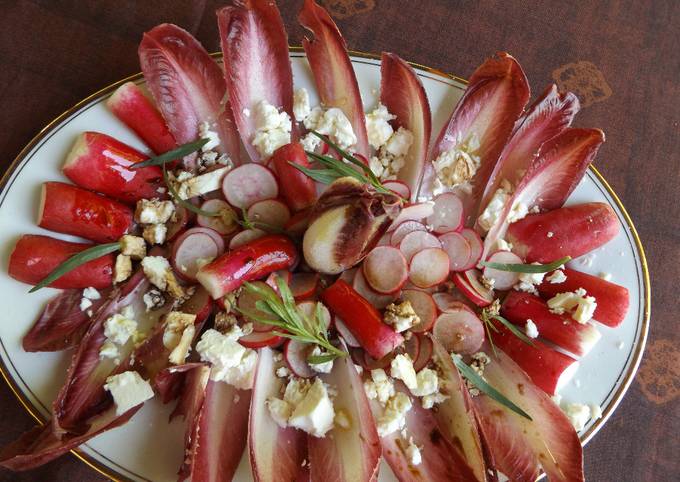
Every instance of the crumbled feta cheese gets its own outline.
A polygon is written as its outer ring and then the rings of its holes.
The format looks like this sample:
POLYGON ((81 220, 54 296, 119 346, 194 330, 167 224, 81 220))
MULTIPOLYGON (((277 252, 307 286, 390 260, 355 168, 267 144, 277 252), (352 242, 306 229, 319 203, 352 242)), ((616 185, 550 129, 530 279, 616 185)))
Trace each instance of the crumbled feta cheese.
POLYGON ((211 130, 211 127, 209 123, 205 121, 199 124, 199 137, 203 139, 208 139, 207 143, 201 147, 201 151, 205 152, 214 150, 216 148, 220 145, 220 139, 218 133, 215 131, 211 130))
POLYGON ((554 235, 555 234, 551 231, 549 231, 546 236, 549 238, 552 238, 554 235))
POLYGON ((311 130, 315 130, 320 121, 324 114, 324 110, 320 107, 316 105, 311 111, 303 120, 304 125, 306 129, 311 130))
POLYGON ((131 276, 132 272, 132 264, 130 256, 122 254, 117 254, 114 269, 114 277, 113 282, 118 283, 122 282, 126 280, 131 276))
POLYGON ((116 415, 121 415, 133 408, 149 399, 153 398, 154 394, 153 390, 149 382, 145 380, 136 371, 127 371, 117 375, 113 375, 108 377, 103 388, 111 393, 116 407, 116 415))
POLYGON ((291 375, 291 374, 290 370, 286 367, 284 366, 280 366, 282 367, 277 368, 275 374, 276 372, 277 377, 281 378, 285 378, 291 375))
MULTIPOLYGON (((316 437, 324 437, 333 427, 335 415, 333 404, 329 396, 327 387, 319 378, 315 378, 314 383, 303 385, 296 385, 297 392, 290 396, 288 386, 284 398, 293 408, 286 424, 304 431, 316 437), (300 386, 305 387, 299 391, 300 386)), ((289 385, 296 382, 292 380, 289 385)))
POLYGON ((378 417, 376 425, 379 436, 383 437, 404 428, 406 420, 405 421, 406 413, 412 408, 412 403, 409 397, 405 394, 401 392, 397 392, 394 396, 389 399, 381 416, 378 417))
POLYGON ((146 307, 146 312, 156 310, 162 307, 165 303, 165 299, 161 292, 155 289, 151 289, 143 295, 143 301, 146 307))
POLYGON ((382 181, 396 179, 400 171, 406 163, 406 157, 413 142, 413 134, 402 127, 395 131, 380 148, 376 154, 369 159, 369 167, 376 176, 382 181))
POLYGON ((167 231, 167 227, 163 224, 152 224, 144 227, 143 234, 143 238, 150 244, 154 244, 161 245, 165 242, 167 231))
POLYGON ((512 206, 508 215, 507 219, 508 223, 513 223, 518 221, 526 217, 529 213, 534 211, 533 207, 530 211, 529 207, 520 200, 517 200, 512 206))
POLYGON ((165 290, 168 286, 167 275, 170 271, 170 265, 167 259, 161 256, 147 256, 142 260, 141 264, 145 275, 153 285, 161 290, 165 290))
POLYGON ((171 364, 176 364, 176 365, 184 363, 191 350, 191 346, 196 332, 196 328, 193 324, 184 328, 184 329, 178 342, 172 350, 168 359, 171 364))
POLYGON ((292 408, 291 404, 283 400, 276 398, 271 398, 266 401, 269 413, 273 420, 282 428, 288 427, 288 420, 292 413, 292 408))
POLYGON ((395 389, 393 384, 383 369, 371 370, 371 380, 367 380, 364 384, 364 388, 368 398, 371 399, 375 399, 383 405, 395 394, 395 389))
POLYGON ((82 293, 83 298, 85 298, 91 300, 97 300, 101 299, 101 295, 99 291, 93 287, 88 287, 83 290, 83 295, 82 293))
POLYGON ((171 349, 177 345, 184 330, 195 323, 196 318, 196 314, 189 314, 177 311, 170 311, 165 317, 165 327, 163 335, 163 344, 166 348, 171 349))
POLYGON ((406 300, 398 304, 392 303, 387 306, 384 313, 384 322, 390 325, 398 332, 403 332, 420 323, 420 319, 414 310, 410 301, 406 300))
POLYGON ((586 296, 586 292, 582 287, 573 292, 569 292, 559 293, 547 301, 551 312, 558 314, 562 314, 575 309, 571 316, 576 321, 583 324, 591 319, 597 306, 595 298, 591 296, 586 296))
POLYGON ((391 362, 391 367, 390 374, 392 377, 403 381, 410 390, 416 389, 418 385, 416 373, 414 369, 413 364, 409 356, 404 354, 398 354, 391 362))
POLYGON ((309 95, 305 87, 298 89, 294 92, 294 96, 293 113, 295 117, 296 121, 300 122, 304 120, 311 112, 310 102, 309 95))
POLYGON ((414 140, 413 134, 408 130, 400 127, 388 140, 384 147, 385 152, 396 159, 407 155, 414 140))
POLYGON ((600 418, 602 418, 603 415, 602 410, 600 406, 596 404, 589 404, 591 419, 596 420, 600 418))
POLYGON ((527 337, 534 339, 538 337, 539 333, 538 329, 536 325, 531 319, 527 319, 526 321, 525 330, 527 337))
POLYGON ((175 208, 173 203, 170 201, 161 201, 157 199, 142 199, 137 202, 135 214, 135 219, 138 223, 145 224, 161 224, 167 222, 173 214, 175 208))
POLYGON ((411 438, 408 445, 405 450, 405 455, 410 465, 415 466, 420 465, 422 461, 421 451, 414 443, 411 438))
POLYGON ((591 411, 588 405, 577 403, 561 403, 561 408, 568 418, 577 432, 583 430, 588 421, 591 417, 591 411))
POLYGON ((560 269, 558 269, 545 278, 552 284, 558 284, 564 282, 567 278, 565 272, 560 269))
POLYGON ((439 380, 436 371, 429 368, 424 368, 418 372, 416 377, 417 381, 417 386, 413 389, 411 389, 411 393, 416 396, 421 397, 432 395, 438 392, 439 388, 439 380))
POLYGON ((105 341, 102 345, 100 349, 99 354, 100 359, 108 358, 110 359, 114 359, 115 364, 118 365, 120 362, 119 357, 120 353, 117 345, 109 341, 105 341))
POLYGON ((394 131, 389 122, 397 117, 391 114, 390 114, 385 106, 379 103, 378 107, 366 115, 366 127, 369 143, 373 148, 377 150, 387 143, 388 140, 392 135, 394 131))
POLYGON ((104 323, 104 334, 108 341, 120 346, 126 344, 129 339, 136 333, 138 325, 136 320, 134 318, 134 312, 131 306, 127 306, 119 313, 117 313, 108 318, 104 323))
POLYGON ((81 301, 79 306, 81 311, 85 311, 93 305, 91 304, 93 304, 91 300, 83 297, 81 300, 81 301))
POLYGON ((610 281, 612 278, 612 277, 611 273, 605 272, 600 272, 598 276, 602 279, 606 281, 610 281))
POLYGON ((137 260, 140 260, 146 256, 146 245, 144 239, 141 237, 129 235, 123 235, 119 241, 121 250, 121 254, 125 255, 137 260))
MULTIPOLYGON (((519 280, 515 288, 518 290, 527 292, 532 293, 536 293, 536 289, 535 286, 541 284, 545 276, 545 273, 520 273, 518 278, 519 280)), ((535 262, 534 265, 539 265, 540 263, 535 262)))
POLYGON ((334 422, 334 426, 347 430, 351 428, 351 421, 349 416, 346 411, 342 409, 337 409, 335 415, 334 422))
POLYGON ((357 138, 353 130, 352 124, 341 109, 333 107, 325 111, 313 109, 310 115, 305 120, 305 125, 309 130, 313 129, 323 135, 327 136, 332 142, 336 144, 342 149, 347 149, 356 144, 357 138))
POLYGON ((480 228, 487 232, 495 225, 504 209, 506 203, 509 199, 511 194, 511 187, 509 183, 505 182, 502 186, 495 191, 492 197, 477 221, 480 228))
POLYGON ((222 381, 241 389, 248 389, 252 386, 257 358, 257 354, 254 350, 245 348, 236 341, 244 334, 238 326, 233 326, 229 332, 223 334, 213 329, 207 330, 196 345, 196 350, 202 361, 210 362, 212 366, 210 378, 216 381, 222 381))
POLYGON ((177 178, 172 182, 179 198, 184 200, 209 193, 221 189, 222 181, 227 172, 231 171, 231 166, 217 168, 195 176, 191 175, 188 177, 177 178))
POLYGON ((479 168, 481 162, 480 157, 475 153, 479 148, 479 140, 475 134, 464 142, 460 139, 455 139, 454 144, 450 149, 443 152, 432 162, 439 182, 445 187, 451 188, 468 182, 472 179, 479 168))
POLYGON ((274 105, 269 104, 266 100, 262 100, 255 106, 255 133, 252 143, 260 155, 267 158, 271 156, 275 150, 284 145, 290 143, 291 136, 292 122, 287 112, 279 112, 274 105))
POLYGON ((421 406, 425 409, 432 409, 436 405, 442 403, 450 397, 438 392, 433 394, 423 396, 421 400, 421 406))
POLYGON ((317 136, 312 133, 308 133, 299 140, 304 150, 312 152, 316 150, 317 146, 321 143, 321 139, 317 136))
MULTIPOLYGON (((327 374, 330 373, 333 367, 333 359, 325 362, 319 363, 313 363, 309 362, 309 366, 313 369, 312 370, 318 373, 323 373, 327 374)), ((317 356, 328 355, 320 349, 318 345, 315 345, 310 355, 313 356, 317 356)))

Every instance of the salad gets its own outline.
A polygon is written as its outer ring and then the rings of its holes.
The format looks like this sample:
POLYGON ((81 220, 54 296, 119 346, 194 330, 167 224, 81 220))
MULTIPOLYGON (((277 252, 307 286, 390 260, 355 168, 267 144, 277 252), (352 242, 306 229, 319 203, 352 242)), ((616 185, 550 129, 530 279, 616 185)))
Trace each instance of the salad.
POLYGON ((478 66, 441 132, 433 133, 428 96, 411 66, 393 53, 382 53, 380 103, 365 112, 345 42, 329 14, 312 0, 305 0, 297 20, 310 32, 303 44, 321 104, 313 105, 306 89, 294 89, 286 30, 274 1, 248 0, 217 10, 223 57, 217 63, 185 29, 166 23, 146 32, 138 50, 146 87, 126 82, 106 101, 111 112, 143 140, 151 153, 143 153, 101 132, 80 133, 63 163, 63 173, 72 183, 44 182, 37 225, 88 241, 71 242, 44 235, 22 235, 9 258, 9 275, 33 288, 59 288, 22 341, 26 352, 73 350, 67 379, 53 404, 51 423, 33 429, 0 451, 0 466, 25 471, 49 462, 101 433, 129 422, 146 401, 157 397, 185 422, 185 458, 177 461, 179 480, 231 480, 246 448, 256 481, 332 480, 356 482, 377 480, 381 456, 401 481, 533 481, 543 472, 552 481, 583 481, 582 449, 578 433, 600 408, 560 401, 558 391, 599 339, 598 324, 616 328, 628 310, 628 289, 564 264, 605 244, 619 233, 619 221, 610 206, 599 202, 563 206, 605 140, 601 130, 569 127, 580 106, 576 97, 549 86, 529 105, 530 89, 518 61, 502 52, 478 66))

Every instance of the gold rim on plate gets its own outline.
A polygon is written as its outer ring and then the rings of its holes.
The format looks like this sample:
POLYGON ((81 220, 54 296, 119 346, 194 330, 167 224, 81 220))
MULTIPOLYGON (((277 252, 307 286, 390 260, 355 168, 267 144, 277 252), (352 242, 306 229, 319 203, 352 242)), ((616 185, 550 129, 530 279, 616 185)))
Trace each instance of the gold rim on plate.
MULTIPOLYGON (((589 168, 596 176, 621 212, 633 238, 639 255, 643 274, 644 311, 641 330, 632 362, 624 379, 618 387, 609 405, 600 418, 580 438, 583 445, 590 441, 601 428, 617 407, 628 389, 638 369, 647 340, 651 309, 651 290, 648 266, 643 246, 632 220, 621 200, 600 172, 592 164, 589 168)), ((24 147, 12 162, 0 180, 0 192, 4 189, 10 177, 23 158, 54 128, 85 105, 104 97, 126 82, 140 80, 143 76, 141 72, 117 81, 89 95, 64 112, 49 123, 24 147)), ((7 371, 4 361, 0 359, 0 374, 26 411, 38 422, 43 425, 45 421, 39 411, 21 391, 7 371)), ((71 453, 94 470, 116 482, 121 482, 131 480, 76 448, 71 453)), ((464 85, 468 83, 466 79, 414 62, 408 62, 415 69, 449 79, 464 85)), ((349 56, 373 60, 381 60, 379 55, 359 51, 349 50, 349 56)), ((298 46, 289 46, 290 52, 304 52, 303 48, 298 46)), ((210 55, 216 58, 221 58, 221 51, 210 55)))

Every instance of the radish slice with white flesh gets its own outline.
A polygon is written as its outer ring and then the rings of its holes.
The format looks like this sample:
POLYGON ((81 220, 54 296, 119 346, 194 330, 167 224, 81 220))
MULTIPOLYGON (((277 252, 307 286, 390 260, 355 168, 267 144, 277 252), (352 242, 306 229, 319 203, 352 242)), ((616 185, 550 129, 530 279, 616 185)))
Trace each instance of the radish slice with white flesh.
POLYGON ((376 245, 376 247, 383 246, 390 246, 391 244, 391 235, 390 233, 386 233, 381 237, 376 245))
POLYGON ((268 168, 256 163, 248 163, 240 166, 228 172, 225 176, 222 183, 222 190, 227 201, 233 206, 244 209, 248 208, 257 202, 268 199, 276 198, 279 193, 278 184, 274 175, 268 168))
POLYGON ((280 345, 284 341, 283 337, 277 335, 272 331, 267 332, 253 332, 248 335, 239 338, 238 342, 245 347, 254 349, 266 347, 275 347, 280 345))
POLYGON ((193 215, 191 212, 182 206, 176 206, 173 217, 166 225, 167 229, 166 236, 166 240, 172 242, 184 231, 192 219, 193 215))
POLYGON ((446 292, 436 293, 432 295, 439 311, 444 313, 450 310, 462 307, 466 307, 472 310, 471 304, 470 300, 461 293, 457 291, 458 292, 452 293, 446 292))
POLYGON ((389 246, 380 246, 371 250, 364 260, 362 268, 364 276, 369 285, 377 292, 383 294, 390 294, 399 290, 404 284, 408 275, 408 267, 404 256, 399 249, 389 246))
POLYGON ((255 223, 261 223, 281 229, 287 224, 290 219, 291 215, 290 211, 284 203, 277 199, 266 199, 255 203, 250 206, 247 211, 248 219, 255 223))
POLYGON ((475 267, 481 258, 483 250, 483 242, 481 238, 477 232, 469 228, 465 228, 459 233, 469 242, 471 249, 471 254, 467 264, 465 267, 461 268, 461 272, 475 267))
POLYGON ((455 232, 451 232, 439 236, 442 247, 448 254, 450 261, 450 271, 462 271, 469 268, 470 263, 471 265, 472 250, 470 242, 462 234, 455 232))
POLYGON ((311 345, 297 341, 297 340, 290 339, 285 342, 284 349, 284 357, 287 364, 290 369, 296 376, 304 378, 311 378, 315 376, 316 372, 311 367, 307 361, 311 345))
POLYGON ((401 298, 411 303, 413 309, 419 317, 420 321, 418 324, 410 328, 410 331, 415 332, 423 332, 428 331, 432 328, 437 316, 437 306, 432 295, 424 291, 414 289, 402 290, 401 298))
POLYGON ((421 231, 415 231, 406 235, 399 244, 399 249, 403 254, 407 261, 410 262, 413 256, 417 253, 428 248, 441 248, 442 246, 440 241, 432 233, 421 231))
POLYGON ((408 205, 401 210, 388 229, 389 232, 395 229, 401 224, 407 221, 413 220, 414 221, 421 221, 433 214, 433 202, 425 202, 408 205))
POLYGON ((233 233, 239 229, 238 221, 238 216, 231 206, 226 201, 219 199, 212 199, 204 202, 201 206, 201 210, 218 213, 218 216, 211 216, 197 215, 197 222, 200 226, 210 228, 223 235, 227 235, 233 233))
POLYGON ((447 277, 449 273, 449 260, 448 256, 444 250, 440 248, 427 248, 415 254, 410 262, 409 271, 409 278, 414 285, 423 288, 427 288, 438 284, 444 281, 447 277))
MULTIPOLYGON (((258 309, 256 305, 257 301, 262 300, 262 297, 248 290, 242 290, 237 300, 237 307, 242 312, 252 312, 262 318, 267 319, 271 317, 269 314, 258 309)), ((273 325, 259 322, 251 318, 247 315, 243 314, 243 318, 245 322, 252 323, 254 332, 258 332, 263 333, 272 331, 273 325)), ((255 281, 252 284, 261 289, 265 289, 273 295, 275 295, 271 286, 264 282, 260 281, 255 281)))
POLYGON ((364 351, 364 367, 369 370, 384 369, 390 366, 392 359, 397 355, 393 352, 389 353, 380 359, 376 359, 372 358, 369 354, 364 351))
POLYGON ((472 354, 478 351, 482 345, 485 337, 484 328, 481 320, 470 310, 463 308, 456 309, 458 310, 453 309, 440 315, 437 319, 432 332, 436 339, 444 346, 447 351, 462 354, 472 354))
POLYGON ((371 303, 376 309, 383 309, 398 298, 398 293, 390 294, 381 294, 374 291, 367 282, 361 269, 358 269, 355 274, 352 286, 360 295, 371 303))
POLYGON ((408 185, 401 181, 395 180, 387 181, 383 182, 383 186, 388 189, 395 193, 399 196, 406 200, 410 199, 411 195, 411 191, 408 185))
POLYGON ((419 371, 426 367, 432 357, 433 349, 433 343, 429 336, 424 334, 419 333, 415 335, 419 340, 419 351, 418 356, 413 363, 415 371, 419 371))
POLYGON ((479 280, 480 272, 474 268, 461 273, 455 273, 451 279, 458 289, 471 301, 476 305, 482 307, 490 305, 494 299, 494 295, 493 291, 483 286, 479 280))
POLYGON ((320 305, 321 315, 323 319, 323 325, 327 331, 331 327, 333 323, 333 319, 330 312, 326 306, 319 302, 313 301, 304 301, 297 304, 297 308, 303 315, 309 319, 314 319, 316 316, 317 304, 320 305))
MULTIPOLYGON (((504 271, 495 269, 485 266, 483 270, 483 274, 486 279, 494 280, 493 289, 504 290, 510 290, 519 280, 519 273, 508 271, 504 271)), ((520 264, 524 261, 517 255, 508 251, 497 251, 488 258, 488 262, 507 264, 520 264)))
POLYGON ((302 300, 311 297, 315 294, 319 281, 319 277, 318 273, 293 273, 291 281, 290 279, 289 287, 293 295, 296 300, 302 300))
POLYGON ((342 320, 336 317, 334 324, 335 328, 340 336, 344 339, 348 346, 356 348, 360 347, 360 343, 356 339, 351 333, 342 320))
POLYGON ((455 194, 450 192, 441 194, 434 199, 434 203, 433 214, 427 218, 427 223, 432 226, 433 231, 438 234, 458 231, 463 228, 464 222, 464 208, 462 200, 455 194))
POLYGON ((405 351, 413 361, 417 360, 420 350, 420 337, 413 335, 405 341, 403 347, 405 351))
MULTIPOLYGON (((414 231, 421 231, 426 232, 427 230, 426 226, 422 223, 417 221, 406 221, 398 226, 395 230, 391 233, 390 244, 394 246, 399 246, 400 243, 406 235, 414 231)), ((385 234, 390 236, 390 233, 385 234)))
POLYGON ((182 234, 173 244, 172 251, 172 263, 174 267, 182 277, 193 281, 199 268, 204 264, 208 263, 222 254, 224 250, 224 245, 219 246, 217 242, 209 235, 203 232, 197 232, 192 229, 182 234))
POLYGON ((248 243, 249 242, 257 239, 267 234, 266 232, 258 229, 248 229, 236 234, 234 237, 232 237, 229 243, 229 249, 233 250, 234 249, 248 243))

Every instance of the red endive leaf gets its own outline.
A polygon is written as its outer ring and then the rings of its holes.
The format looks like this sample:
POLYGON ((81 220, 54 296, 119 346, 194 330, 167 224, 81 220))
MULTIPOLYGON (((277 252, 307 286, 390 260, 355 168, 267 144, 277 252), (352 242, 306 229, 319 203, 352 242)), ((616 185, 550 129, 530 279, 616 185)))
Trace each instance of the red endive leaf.
POLYGON ((420 80, 412 67, 406 62, 394 54, 383 52, 381 60, 381 103, 386 106, 389 112, 396 116, 395 127, 402 127, 410 131, 414 137, 405 165, 400 169, 397 178, 409 185, 414 201, 419 183, 422 175, 427 156, 431 134, 431 112, 426 93, 420 80))
POLYGON ((569 92, 562 94, 558 93, 556 85, 551 84, 518 121, 510 140, 503 150, 486 187, 480 210, 484 209, 496 189, 500 187, 502 180, 508 180, 514 187, 518 184, 524 172, 528 169, 543 143, 556 136, 568 128, 580 107, 578 99, 573 93, 569 92))
MULTIPOLYGON (((561 410, 541 389, 534 385, 525 373, 509 357, 499 350, 497 357, 492 355, 492 362, 485 367, 484 376, 488 383, 520 407, 532 417, 533 421, 524 418, 485 395, 481 394, 472 398, 479 423, 480 429, 497 469, 514 481, 535 481, 542 467, 550 481, 579 482, 583 481, 582 449, 578 436, 567 418, 561 410)), ((488 346, 486 352, 492 354, 488 346)))
POLYGON ((209 55, 200 43, 188 32, 173 24, 162 24, 145 33, 138 51, 141 66, 149 89, 170 130, 178 144, 182 144, 194 141, 199 137, 199 127, 202 122, 207 122, 218 134, 222 144, 217 148, 220 152, 228 154, 236 164, 239 160, 239 140, 231 110, 223 102, 226 93, 226 86, 222 72, 218 65, 209 55))
POLYGON ((286 112, 293 120, 293 90, 292 71, 289 58, 287 36, 280 13, 275 2, 264 0, 242 0, 233 2, 235 5, 222 8, 217 11, 217 16, 223 54, 226 83, 234 118, 246 150, 253 160, 262 161, 261 156, 252 144, 252 140, 255 134, 255 116, 251 114, 259 102, 263 100, 286 112))
POLYGON ((318 438, 308 435, 308 448, 311 476, 311 480, 323 480, 327 482, 358 482, 371 480, 377 476, 381 452, 380 442, 362 381, 350 357, 346 356, 335 360, 331 374, 319 376, 323 381, 338 392, 334 402, 335 411, 343 410, 350 421, 350 426, 346 429, 336 426, 324 437, 318 438))
MULTIPOLYGON (((461 142, 466 143, 473 138, 479 142, 479 148, 472 153, 480 158, 480 165, 471 181, 472 191, 465 189, 453 189, 464 201, 469 218, 468 225, 474 221, 484 190, 501 152, 511 133, 516 122, 529 98, 529 88, 525 75, 517 61, 507 53, 501 52, 494 57, 485 61, 472 75, 466 90, 438 137, 431 151, 430 160, 434 160, 442 153, 452 149, 461 142)), ((431 195, 436 174, 431 163, 428 163, 422 185, 420 195, 431 195)))
POLYGON ((346 48, 346 44, 339 30, 328 13, 313 0, 306 0, 298 16, 299 22, 312 33, 313 37, 304 37, 303 44, 321 101, 325 107, 336 107, 342 110, 351 123, 357 139, 355 152, 364 156, 367 160, 370 153, 365 122, 365 116, 357 80, 346 48))
POLYGON ((272 350, 264 348, 259 351, 258 361, 251 400, 248 437, 250 459, 253 476, 258 482, 295 481, 301 471, 301 466, 307 455, 307 439, 305 433, 292 427, 282 428, 271 418, 266 402, 269 397, 280 397, 286 380, 276 376, 272 350))
MULTIPOLYGON (((195 369, 205 365, 205 363, 193 362, 166 368, 157 373, 153 380, 153 386, 154 390, 164 404, 179 397, 178 403, 168 419, 171 421, 177 416, 185 417, 189 406, 193 405, 191 398, 194 391, 189 388, 189 374, 195 369)), ((203 396, 201 391, 201 397, 203 396)))
POLYGON ((22 345, 25 351, 31 352, 44 351, 58 351, 77 346, 90 325, 91 318, 87 313, 90 309, 94 314, 107 300, 109 291, 101 292, 101 298, 93 301, 91 306, 86 310, 81 310, 80 305, 83 295, 83 290, 63 290, 54 299, 50 300, 32 327, 22 340, 22 345))
POLYGON ((549 211, 561 207, 578 184, 582 178, 604 140, 604 133, 598 129, 568 128, 542 145, 538 155, 531 164, 505 206, 500 216, 485 238, 483 260, 498 239, 504 237, 509 224, 508 219, 514 205, 524 204, 528 209, 536 206, 542 211, 549 211))

